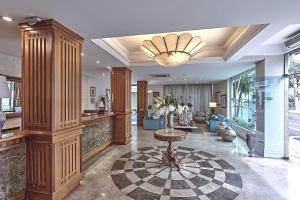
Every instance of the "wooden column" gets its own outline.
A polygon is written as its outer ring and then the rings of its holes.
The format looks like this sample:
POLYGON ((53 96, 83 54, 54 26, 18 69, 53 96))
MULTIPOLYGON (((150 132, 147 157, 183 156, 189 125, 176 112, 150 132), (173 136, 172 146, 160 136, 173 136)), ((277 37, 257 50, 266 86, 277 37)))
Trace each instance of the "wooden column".
POLYGON ((131 70, 125 67, 113 67, 111 70, 111 85, 112 105, 112 109, 115 114, 114 128, 113 137, 113 144, 126 144, 130 141, 131 137, 131 70))
POLYGON ((80 166, 80 134, 82 133, 81 116, 81 55, 83 38, 79 36, 54 20, 46 20, 29 27, 25 24, 21 24, 20 28, 22 36, 22 85, 23 93, 22 106, 23 110, 22 115, 22 130, 29 135, 26 140, 27 145, 26 149, 26 199, 34 200, 55 199, 62 199, 79 184, 82 177, 80 166))
POLYGON ((142 126, 143 124, 143 119, 147 111, 148 101, 148 82, 146 81, 137 81, 137 124, 138 126, 142 126))

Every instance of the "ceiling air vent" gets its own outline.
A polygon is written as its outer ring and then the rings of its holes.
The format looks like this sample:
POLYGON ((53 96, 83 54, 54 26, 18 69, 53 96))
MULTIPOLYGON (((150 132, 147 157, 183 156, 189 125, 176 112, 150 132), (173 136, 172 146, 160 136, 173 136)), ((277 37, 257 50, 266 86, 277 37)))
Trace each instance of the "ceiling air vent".
POLYGON ((169 78, 170 76, 170 74, 150 74, 151 77, 156 78, 169 78))
POLYGON ((284 43, 285 47, 289 49, 293 49, 299 46, 300 44, 300 33, 299 33, 293 37, 285 42, 284 43))

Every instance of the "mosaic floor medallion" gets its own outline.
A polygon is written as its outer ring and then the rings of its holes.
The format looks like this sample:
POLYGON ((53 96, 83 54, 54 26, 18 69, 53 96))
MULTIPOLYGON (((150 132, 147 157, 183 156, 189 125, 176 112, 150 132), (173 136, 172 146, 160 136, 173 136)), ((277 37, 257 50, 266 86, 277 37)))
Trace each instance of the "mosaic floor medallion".
POLYGON ((161 157, 166 150, 167 146, 159 146, 157 147, 144 147, 135 152, 129 152, 120 157, 113 165, 111 173, 112 180, 122 193, 135 200, 175 199, 188 200, 200 199, 207 200, 233 200, 238 196, 242 188, 242 179, 233 166, 219 157, 203 151, 196 149, 178 146, 175 150, 181 167, 180 171, 173 167, 166 166, 162 165, 161 157))

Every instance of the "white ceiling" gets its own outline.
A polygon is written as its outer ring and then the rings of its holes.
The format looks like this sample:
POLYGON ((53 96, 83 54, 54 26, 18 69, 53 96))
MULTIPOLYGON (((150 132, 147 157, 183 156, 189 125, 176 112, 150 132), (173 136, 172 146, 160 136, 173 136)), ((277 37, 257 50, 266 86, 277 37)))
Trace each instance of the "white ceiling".
MULTIPOLYGON (((254 0, 250 1, 230 0, 225 1, 213 0, 189 0, 189 2, 180 0, 165 1, 157 0, 148 1, 136 0, 125 1, 113 0, 91 0, 87 1, 77 0, 67 0, 63 1, 59 0, 25 0, 21 1, 17 0, 0 1, 0 15, 5 15, 15 18, 22 18, 35 15, 46 18, 53 18, 76 32, 85 38, 83 50, 85 54, 83 61, 83 68, 86 73, 104 68, 109 65, 118 66, 125 66, 118 60, 105 51, 94 44, 90 39, 97 38, 105 38, 136 35, 194 30, 242 26, 256 24, 268 24, 268 26, 251 39, 234 53, 226 63, 217 61, 197 64, 186 65, 179 68, 170 70, 169 72, 178 74, 186 72, 192 73, 199 68, 196 66, 201 66, 202 74, 213 80, 217 80, 220 78, 214 73, 209 73, 212 66, 216 66, 219 74, 226 74, 230 71, 235 72, 244 70, 242 59, 250 62, 248 58, 254 61, 262 58, 263 55, 283 53, 281 44, 263 44, 269 39, 290 25, 298 24, 300 20, 300 4, 299 0, 291 0, 287 1, 275 0, 254 0), (95 64, 98 59, 101 64, 95 64)), ((6 22, 0 22, 0 52, 6 53, 11 55, 20 56, 20 42, 16 24, 13 25, 6 22)), ((158 70, 160 67, 141 66, 138 68, 133 66, 133 80, 142 79, 145 74, 158 70)))

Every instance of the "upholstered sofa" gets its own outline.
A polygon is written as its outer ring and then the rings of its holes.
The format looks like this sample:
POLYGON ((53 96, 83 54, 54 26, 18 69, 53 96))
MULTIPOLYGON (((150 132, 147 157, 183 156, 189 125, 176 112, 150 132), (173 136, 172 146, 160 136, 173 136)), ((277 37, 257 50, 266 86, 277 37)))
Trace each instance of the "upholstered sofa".
POLYGON ((230 120, 223 116, 219 114, 215 115, 209 118, 207 116, 205 122, 207 127, 209 131, 209 132, 216 133, 216 128, 219 124, 221 122, 225 122, 227 126, 231 127, 231 125, 230 120))
POLYGON ((144 130, 157 130, 163 128, 165 123, 165 120, 163 115, 162 115, 157 119, 156 119, 152 117, 148 118, 149 117, 145 117, 143 120, 143 126, 144 130))

